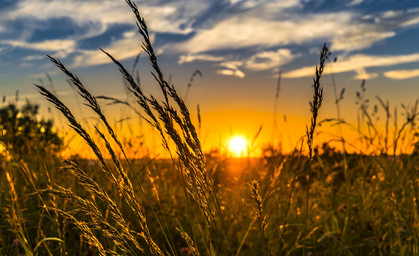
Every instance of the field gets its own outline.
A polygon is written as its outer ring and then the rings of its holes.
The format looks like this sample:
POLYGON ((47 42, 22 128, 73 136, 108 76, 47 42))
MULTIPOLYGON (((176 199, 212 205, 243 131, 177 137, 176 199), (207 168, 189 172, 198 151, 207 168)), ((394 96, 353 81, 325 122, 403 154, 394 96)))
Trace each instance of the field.
MULTIPOLYGON (((139 158, 130 158, 132 145, 121 138, 102 110, 97 98, 90 93, 78 78, 57 59, 48 57, 68 78, 78 93, 80 100, 96 114, 100 124, 88 129, 56 95, 41 84, 36 85, 42 95, 58 110, 73 130, 88 146, 94 157, 89 159, 76 155, 64 158, 59 154, 65 147, 64 138, 54 130, 52 122, 38 121, 36 105, 28 104, 20 108, 13 104, 0 109, 1 126, 0 177, 0 255, 419 255, 419 146, 417 121, 419 101, 412 105, 403 105, 403 114, 391 111, 389 103, 377 98, 386 124, 382 132, 375 124, 377 110, 369 111, 367 100, 361 96, 366 84, 361 85, 357 107, 363 117, 358 125, 345 123, 341 117, 318 120, 323 98, 322 79, 323 70, 328 61, 329 51, 326 45, 321 49, 318 66, 313 72, 313 97, 307 114, 311 119, 306 132, 293 151, 284 154, 277 145, 264 145, 260 157, 233 158, 216 149, 209 152, 203 152, 199 133, 192 121, 188 108, 173 86, 166 81, 151 43, 146 23, 135 5, 127 0, 137 19, 138 30, 143 39, 143 48, 152 65, 155 79, 162 96, 146 95, 136 79, 116 58, 105 52, 122 74, 127 89, 136 100, 136 105, 131 105, 158 134, 163 146, 171 157, 167 159, 154 159, 150 155, 139 158), (354 128, 360 137, 354 142, 346 142, 341 133, 338 141, 317 144, 316 139, 319 123, 354 128), (354 154, 346 150, 349 146, 361 149, 354 154)), ((336 100, 337 107, 344 92, 336 100)))

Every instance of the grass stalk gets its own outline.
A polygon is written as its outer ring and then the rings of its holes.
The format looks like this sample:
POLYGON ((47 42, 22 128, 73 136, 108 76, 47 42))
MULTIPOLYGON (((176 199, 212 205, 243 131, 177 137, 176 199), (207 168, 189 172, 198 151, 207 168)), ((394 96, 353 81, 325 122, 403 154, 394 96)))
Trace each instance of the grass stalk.
MULTIPOLYGON (((151 44, 147 25, 144 19, 141 15, 136 5, 130 0, 125 0, 131 8, 137 19, 137 28, 144 41, 142 47, 149 57, 153 70, 152 74, 159 85, 163 94, 165 101, 162 106, 152 95, 149 101, 152 107, 158 112, 160 120, 162 120, 167 133, 175 143, 177 148, 179 160, 185 168, 187 177, 187 182, 190 189, 190 193, 192 197, 198 204, 201 208, 209 224, 212 215, 212 211, 209 205, 208 200, 205 194, 210 194, 215 203, 216 213, 220 221, 231 251, 233 252, 221 213, 219 206, 218 200, 212 189, 212 184, 205 167, 205 163, 199 139, 195 128, 191 121, 189 111, 184 102, 178 95, 174 87, 169 85, 164 78, 160 68, 153 48, 151 44), (180 116, 176 110, 169 103, 169 97, 176 103, 179 108, 180 116), (181 128, 181 135, 175 128, 172 119, 181 128)), ((137 90, 136 93, 144 99, 144 95, 137 90)))
MULTIPOLYGON (((313 95, 313 99, 310 103, 311 111, 312 115, 310 128, 306 127, 307 142, 308 148, 308 157, 309 161, 308 168, 308 182, 306 194, 306 202, 304 224, 304 234, 307 230, 308 211, 310 195, 310 190, 312 175, 313 148, 314 135, 317 122, 318 113, 323 101, 323 89, 321 86, 320 81, 325 65, 326 60, 329 55, 329 50, 325 43, 320 54, 320 63, 319 67, 316 66, 315 76, 313 79, 313 87, 314 91, 313 95)), ((306 239, 304 239, 303 255, 304 255, 306 246, 306 239)))

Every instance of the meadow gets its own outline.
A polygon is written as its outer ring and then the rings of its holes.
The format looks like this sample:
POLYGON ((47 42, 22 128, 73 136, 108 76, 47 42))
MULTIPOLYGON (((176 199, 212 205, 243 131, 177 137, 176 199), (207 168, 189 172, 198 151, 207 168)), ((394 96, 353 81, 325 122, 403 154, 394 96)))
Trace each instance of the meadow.
MULTIPOLYGON (((126 0, 135 16, 139 32, 143 39, 143 49, 150 61, 157 86, 161 89, 161 95, 146 95, 142 89, 139 80, 113 56, 102 50, 120 71, 127 89, 135 101, 135 105, 108 97, 113 103, 129 105, 159 136, 163 146, 171 157, 167 159, 154 159, 150 155, 139 158, 132 158, 133 144, 117 132, 104 113, 102 104, 73 73, 55 57, 47 57, 65 74, 78 94, 80 101, 93 111, 100 122, 87 128, 56 95, 41 84, 35 85, 51 106, 55 107, 73 130, 89 148, 95 159, 82 158, 81 154, 63 158, 59 153, 65 149, 65 138, 54 130, 52 121, 39 120, 37 106, 29 103, 19 108, 13 103, 0 109, 1 126, 0 177, 0 255, 295 255, 419 255, 419 145, 417 121, 419 102, 403 105, 399 111, 390 108, 390 103, 377 97, 378 104, 371 110, 369 99, 364 99, 365 81, 359 89, 356 106, 361 116, 358 124, 347 124, 340 116, 318 121, 323 99, 322 77, 324 68, 329 63, 329 51, 326 45, 321 49, 318 66, 313 71, 313 95, 307 115, 310 119, 306 132, 291 152, 284 154, 277 145, 264 145, 261 157, 233 158, 216 149, 206 153, 202 149, 197 124, 193 123, 189 109, 176 90, 165 78, 150 40, 147 24, 133 1, 126 0), (348 141, 340 134, 337 140, 318 144, 316 140, 318 124, 352 128, 360 137, 355 141, 348 141), (376 123, 378 114, 386 121, 383 130, 376 123), (359 148, 357 152, 346 151, 350 147, 359 148)), ((336 94, 336 107, 343 96, 343 90, 340 95, 336 94)))

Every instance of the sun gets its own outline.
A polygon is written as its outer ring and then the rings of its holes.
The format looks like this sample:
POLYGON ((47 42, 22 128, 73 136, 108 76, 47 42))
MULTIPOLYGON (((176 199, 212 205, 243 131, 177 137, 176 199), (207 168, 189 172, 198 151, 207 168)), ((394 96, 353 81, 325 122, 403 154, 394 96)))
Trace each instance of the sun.
POLYGON ((244 157, 247 152, 247 143, 248 145, 247 139, 242 136, 238 135, 234 135, 236 136, 231 137, 228 144, 228 148, 233 157, 244 157))

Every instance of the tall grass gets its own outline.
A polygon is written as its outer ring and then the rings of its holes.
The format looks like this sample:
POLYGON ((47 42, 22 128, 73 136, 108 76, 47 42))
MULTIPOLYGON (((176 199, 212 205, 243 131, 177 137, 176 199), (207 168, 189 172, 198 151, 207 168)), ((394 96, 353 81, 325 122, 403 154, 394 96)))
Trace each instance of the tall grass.
MULTIPOLYGON (((317 119, 319 112, 323 99, 323 88, 321 87, 320 80, 322 76, 326 61, 330 53, 325 43, 320 54, 320 63, 319 67, 316 67, 315 77, 313 79, 313 99, 310 103, 311 111, 311 125, 308 127, 306 127, 307 142, 308 150, 309 165, 308 174, 307 197, 306 201, 304 226, 307 227, 307 221, 309 209, 310 194, 310 190, 312 175, 313 146, 315 129, 317 124, 317 119)), ((303 252, 304 255, 304 249, 303 252)))
MULTIPOLYGON (((145 113, 146 121, 159 131, 164 147, 170 152, 167 135, 176 145, 178 159, 172 158, 176 165, 184 185, 185 190, 200 209, 207 222, 207 227, 225 237, 230 251, 232 250, 220 208, 218 200, 213 190, 213 186, 206 169, 204 157, 195 127, 192 123, 188 109, 173 87, 166 82, 158 64, 156 55, 150 41, 147 25, 133 1, 127 1, 137 19, 138 32, 143 36, 143 49, 147 54, 154 70, 153 75, 160 87, 165 100, 161 102, 151 95, 146 96, 131 75, 114 57, 102 50, 117 65, 125 80, 129 91, 135 96, 139 105, 145 113), (169 100, 173 101, 178 109, 171 104, 169 100)), ((148 228, 145 217, 135 196, 132 185, 127 173, 123 168, 112 146, 98 127, 94 126, 105 145, 116 171, 111 169, 98 145, 76 119, 69 109, 56 96, 40 85, 36 85, 42 94, 63 114, 77 134, 82 137, 92 150, 102 171, 106 174, 109 180, 122 195, 124 199, 138 219, 142 236, 148 247, 149 252, 155 255, 161 255, 162 251, 153 240, 148 228)), ((84 212, 86 217, 91 218, 92 222, 96 224, 95 228, 108 230, 103 236, 113 239, 122 251, 133 253, 137 250, 144 253, 144 248, 135 243, 134 249, 128 243, 124 243, 124 235, 129 237, 129 241, 134 242, 135 238, 127 236, 131 233, 122 215, 118 213, 116 205, 111 198, 99 190, 100 186, 92 180, 86 183, 87 175, 75 175, 83 180, 78 180, 85 188, 103 202, 112 205, 114 218, 126 233, 122 234, 103 218, 103 212, 95 208, 92 201, 84 200, 71 192, 61 187, 47 191, 59 197, 70 200, 84 212), (97 188, 92 190, 92 186, 97 188)), ((77 77, 72 73, 58 60, 52 57, 48 56, 53 63, 67 76, 86 103, 98 116, 106 128, 108 133, 124 156, 127 163, 129 162, 121 143, 101 110, 100 106, 95 97, 91 94, 77 77)), ((98 239, 73 215, 59 211, 82 230, 90 244, 96 247, 101 254, 105 252, 98 239)), ((68 162, 65 166, 72 166, 73 174, 83 172, 74 164, 68 162)), ((165 235, 170 248, 174 252, 169 238, 165 235)), ((139 182, 131 166, 129 166, 137 182, 139 182)), ((210 240, 217 239, 211 235, 210 240)), ((164 234, 164 227, 160 224, 164 234)), ((217 249, 223 251, 222 247, 217 249)), ((148 199, 144 191, 144 196, 148 199)))

